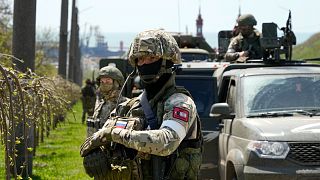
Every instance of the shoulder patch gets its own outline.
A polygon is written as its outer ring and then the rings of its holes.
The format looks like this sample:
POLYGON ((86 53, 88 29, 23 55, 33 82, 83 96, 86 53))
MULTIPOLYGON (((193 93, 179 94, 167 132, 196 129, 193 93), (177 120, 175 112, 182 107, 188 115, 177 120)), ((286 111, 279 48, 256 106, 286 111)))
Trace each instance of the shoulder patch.
POLYGON ((185 109, 178 107, 174 107, 173 110, 173 117, 180 120, 187 122, 189 121, 189 111, 185 109))

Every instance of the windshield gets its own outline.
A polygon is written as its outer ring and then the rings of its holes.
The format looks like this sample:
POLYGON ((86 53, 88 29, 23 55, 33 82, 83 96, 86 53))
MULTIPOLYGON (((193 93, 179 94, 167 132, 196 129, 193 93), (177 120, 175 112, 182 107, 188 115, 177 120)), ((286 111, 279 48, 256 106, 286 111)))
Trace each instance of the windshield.
POLYGON ((279 111, 302 110, 312 110, 320 108, 320 74, 304 75, 298 74, 293 75, 277 75, 251 76, 243 77, 242 80, 243 85, 242 87, 243 95, 244 111, 245 115, 250 115, 259 113, 279 111))
POLYGON ((183 62, 187 62, 194 61, 198 60, 203 61, 209 60, 209 55, 207 54, 191 53, 181 53, 181 57, 183 62))

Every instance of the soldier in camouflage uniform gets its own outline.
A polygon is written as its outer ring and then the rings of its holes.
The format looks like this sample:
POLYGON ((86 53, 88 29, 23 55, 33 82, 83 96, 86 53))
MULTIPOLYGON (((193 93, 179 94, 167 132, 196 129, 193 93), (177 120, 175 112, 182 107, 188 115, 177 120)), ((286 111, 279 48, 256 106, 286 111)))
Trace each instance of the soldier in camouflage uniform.
POLYGON ((81 96, 83 110, 82 117, 82 123, 84 123, 86 118, 86 114, 88 114, 88 116, 92 116, 94 111, 95 102, 96 98, 95 99, 96 94, 95 93, 95 89, 90 79, 88 79, 86 80, 86 84, 81 90, 82 98, 81 96))
POLYGON ((239 34, 236 37, 232 38, 227 51, 225 57, 226 60, 232 62, 236 61, 237 62, 244 62, 248 59, 261 59, 262 57, 262 50, 260 44, 259 37, 260 39, 260 34, 254 27, 257 23, 257 22, 253 15, 249 14, 244 14, 239 17, 237 21, 238 25, 239 34))
POLYGON ((202 157, 202 139, 201 126, 197 111, 196 106, 188 91, 175 85, 175 74, 172 70, 173 64, 180 64, 181 60, 179 48, 176 42, 172 36, 163 30, 150 30, 139 33, 131 45, 128 57, 131 65, 137 68, 145 90, 140 96, 120 105, 114 113, 119 116, 123 116, 129 119, 138 118, 141 120, 142 130, 137 130, 127 129, 125 123, 110 119, 106 123, 102 129, 89 138, 82 144, 80 152, 81 156, 85 156, 95 148, 111 141, 123 145, 127 148, 133 149, 137 151, 136 159, 138 163, 140 171, 138 176, 131 176, 142 179, 197 179, 199 174, 202 157))
MULTIPOLYGON (((109 116, 111 111, 115 108, 120 91, 121 86, 123 86, 124 80, 124 78, 120 70, 115 67, 111 66, 107 66, 100 69, 98 78, 97 79, 99 82, 98 94, 92 118, 87 121, 88 129, 87 135, 90 136, 99 129, 103 126, 109 116)), ((127 98, 121 96, 119 102, 119 103, 123 102, 127 100, 127 98)))

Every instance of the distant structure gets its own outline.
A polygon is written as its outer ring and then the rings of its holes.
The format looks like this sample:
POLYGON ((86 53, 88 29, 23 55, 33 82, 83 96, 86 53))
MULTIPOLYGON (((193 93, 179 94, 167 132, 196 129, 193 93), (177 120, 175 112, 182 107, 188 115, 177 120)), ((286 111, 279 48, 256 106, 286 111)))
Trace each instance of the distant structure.
POLYGON ((196 36, 199 37, 203 37, 202 29, 203 25, 203 20, 201 16, 201 9, 199 6, 199 12, 198 17, 196 21, 196 33, 197 31, 196 36))
POLYGON ((113 51, 109 50, 110 48, 105 40, 105 36, 100 32, 99 26, 90 26, 89 32, 87 33, 86 34, 86 29, 83 31, 85 31, 84 36, 82 39, 86 41, 85 43, 83 42, 81 42, 81 51, 83 56, 88 57, 96 57, 100 58, 102 57, 119 56, 119 57, 124 55, 125 53, 123 44, 121 48, 121 41, 120 44, 119 50, 113 51), (89 47, 91 36, 94 36, 96 45, 92 47, 89 47))
POLYGON ((106 42, 100 42, 95 45, 97 46, 92 47, 88 47, 81 44, 81 51, 84 56, 91 57, 104 57, 115 56, 119 56, 119 57, 124 55, 125 53, 124 48, 120 46, 118 51, 113 51, 109 50, 108 43, 106 42))
POLYGON ((215 58, 216 50, 217 49, 213 49, 205 39, 202 32, 203 24, 203 20, 201 14, 201 10, 199 7, 199 12, 198 16, 196 20, 196 27, 197 31, 196 36, 194 36, 190 34, 188 34, 188 29, 186 26, 186 34, 176 33, 172 33, 173 36, 177 42, 178 46, 181 48, 197 48, 206 50, 210 53, 210 57, 213 59, 215 58))
POLYGON ((124 45, 123 41, 120 41, 120 51, 123 52, 124 50, 124 45))

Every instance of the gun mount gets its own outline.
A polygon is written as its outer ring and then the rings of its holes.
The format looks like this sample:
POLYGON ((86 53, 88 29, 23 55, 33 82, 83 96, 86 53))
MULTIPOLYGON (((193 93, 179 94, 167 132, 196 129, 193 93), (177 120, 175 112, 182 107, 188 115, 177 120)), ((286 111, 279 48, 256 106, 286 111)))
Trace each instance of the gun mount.
POLYGON ((289 60, 289 62, 292 58, 292 46, 297 44, 296 43, 296 38, 294 32, 292 31, 291 18, 291 11, 289 11, 289 14, 287 22, 285 27, 280 28, 281 31, 283 31, 283 36, 279 37, 278 38, 277 32, 278 28, 277 24, 273 23, 263 23, 262 26, 262 34, 260 39, 260 43, 262 48, 264 52, 263 59, 266 60, 279 60, 281 59, 281 55, 284 54, 285 56, 284 60, 289 60))

